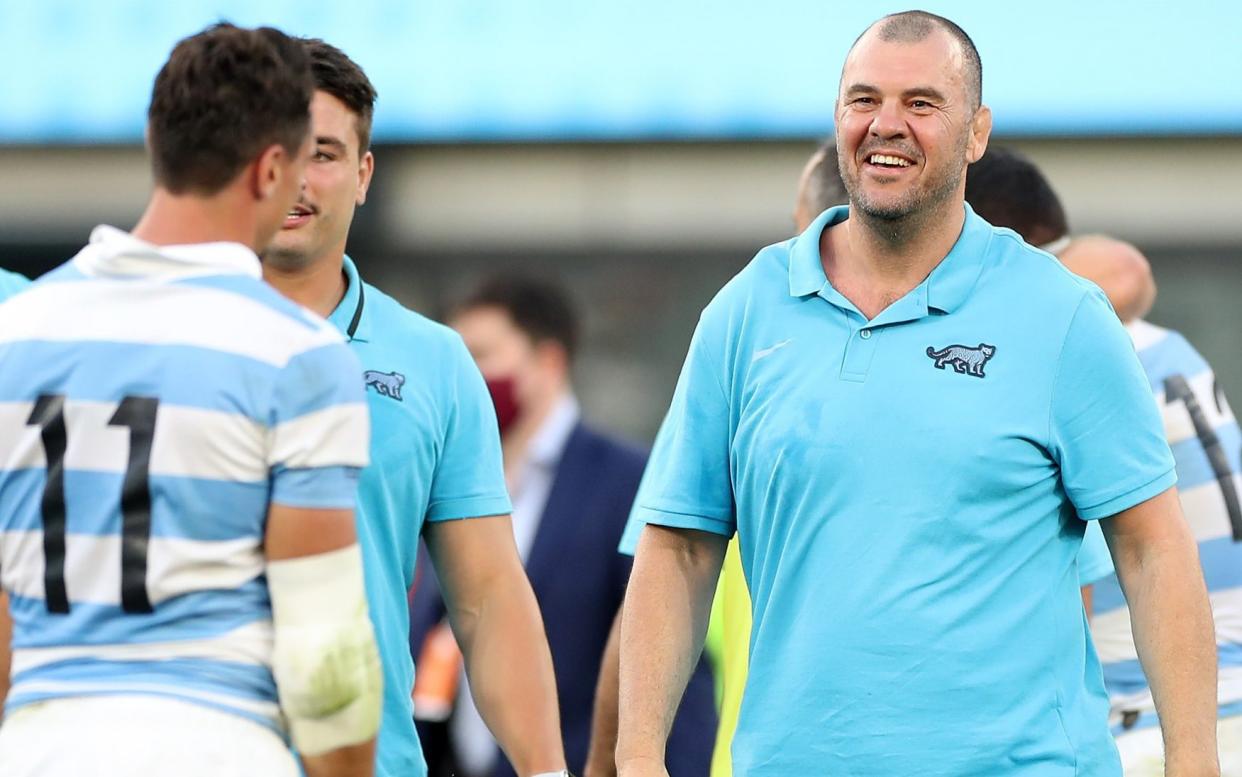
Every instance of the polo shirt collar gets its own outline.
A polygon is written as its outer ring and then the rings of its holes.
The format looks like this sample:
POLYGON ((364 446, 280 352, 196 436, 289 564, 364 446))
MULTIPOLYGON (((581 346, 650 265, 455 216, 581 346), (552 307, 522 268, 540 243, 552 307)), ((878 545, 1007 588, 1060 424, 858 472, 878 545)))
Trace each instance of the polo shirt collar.
POLYGON ((952 313, 963 304, 976 284, 983 267, 993 233, 991 226, 974 212, 968 204, 964 204, 966 216, 962 231, 950 252, 932 272, 924 282, 928 307, 946 313, 952 313))
POLYGON ((824 270, 819 246, 822 234, 828 228, 846 220, 849 215, 849 205, 841 205, 826 210, 811 223, 804 232, 795 238, 791 250, 789 268, 789 279, 790 295, 800 297, 819 293, 829 284, 824 270))
MULTIPOLYGON (((949 253, 911 294, 921 302, 925 300, 926 309, 950 314, 965 301, 978 279, 992 234, 991 227, 964 202, 966 215, 962 231, 949 253)), ((815 294, 834 299, 839 296, 826 277, 819 248, 823 230, 847 220, 850 206, 843 205, 826 210, 800 235, 795 239, 791 248, 789 268, 789 287, 791 296, 800 297, 815 294)))
POLYGON ((370 316, 367 308, 368 300, 355 264, 346 254, 343 258, 342 269, 346 276, 347 288, 341 301, 329 316, 327 320, 352 341, 369 342, 370 316))
POLYGON ((73 259, 80 272, 93 276, 152 276, 181 277, 218 274, 241 274, 256 278, 261 278, 261 266, 255 252, 240 243, 222 241, 205 243, 157 246, 137 238, 125 231, 106 225, 99 225, 92 231, 89 244, 73 259))

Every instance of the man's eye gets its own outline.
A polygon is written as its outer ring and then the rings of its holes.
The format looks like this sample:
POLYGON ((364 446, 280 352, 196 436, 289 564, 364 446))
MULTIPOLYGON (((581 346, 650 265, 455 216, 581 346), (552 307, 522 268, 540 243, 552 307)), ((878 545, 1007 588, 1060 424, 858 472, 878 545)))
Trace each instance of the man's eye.
POLYGON ((852 104, 857 104, 870 105, 874 103, 874 99, 871 97, 857 97, 852 100, 852 104))
POLYGON ((316 151, 313 155, 313 160, 318 161, 331 161, 335 158, 327 152, 321 151, 316 151))
POLYGON ((918 109, 926 109, 931 107, 931 104, 929 102, 922 100, 916 100, 911 103, 913 108, 918 109))

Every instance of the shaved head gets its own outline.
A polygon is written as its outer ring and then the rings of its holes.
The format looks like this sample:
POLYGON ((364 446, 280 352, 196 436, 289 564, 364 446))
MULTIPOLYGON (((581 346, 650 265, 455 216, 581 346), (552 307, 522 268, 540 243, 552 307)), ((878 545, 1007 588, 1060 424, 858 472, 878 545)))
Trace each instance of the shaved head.
POLYGON ((982 71, 980 57, 973 41, 961 27, 946 18, 926 12, 917 10, 898 13, 883 17, 872 25, 857 38, 850 50, 873 29, 881 41, 911 43, 922 41, 937 30, 942 30, 950 35, 957 43, 962 55, 962 75, 971 107, 977 109, 982 103, 982 71))

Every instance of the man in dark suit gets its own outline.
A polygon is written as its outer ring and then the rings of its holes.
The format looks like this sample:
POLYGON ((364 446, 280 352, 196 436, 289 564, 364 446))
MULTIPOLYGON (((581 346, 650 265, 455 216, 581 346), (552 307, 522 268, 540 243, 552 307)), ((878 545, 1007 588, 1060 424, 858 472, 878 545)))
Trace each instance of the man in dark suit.
MULTIPOLYGON (((448 322, 462 335, 487 382, 495 403, 503 444, 505 475, 514 504, 513 521, 515 536, 544 619, 558 686, 563 734, 569 768, 580 775, 586 760, 595 688, 604 647, 627 584, 632 559, 616 552, 645 463, 646 454, 583 424, 569 377, 578 338, 577 318, 565 293, 554 285, 529 278, 508 275, 486 281, 455 309, 448 322)), ((446 731, 430 730, 424 746, 433 751, 437 738, 448 745, 445 759, 429 752, 430 772, 471 777, 506 777, 514 773, 480 721, 463 683, 458 686, 446 731)), ((669 741, 667 755, 670 777, 707 777, 716 724, 711 676, 702 662, 692 678, 669 741)), ((434 649, 443 612, 438 585, 430 576, 417 583, 411 606, 411 645, 416 654, 434 649)))

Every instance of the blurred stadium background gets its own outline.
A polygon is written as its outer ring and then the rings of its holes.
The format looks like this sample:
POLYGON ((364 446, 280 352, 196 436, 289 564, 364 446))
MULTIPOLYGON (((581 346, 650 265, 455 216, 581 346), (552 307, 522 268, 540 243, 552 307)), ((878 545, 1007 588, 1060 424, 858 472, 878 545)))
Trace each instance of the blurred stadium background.
MULTIPOLYGON (((911 4, 784 0, 755 2, 523 0, 356 0, 352 3, 275 0, 100 0, 0 0, 0 266, 35 276, 74 253, 98 222, 129 228, 140 213, 150 184, 140 140, 153 75, 176 40, 218 19, 326 38, 364 65, 379 91, 375 127, 377 172, 369 201, 356 219, 349 250, 371 281, 430 316, 487 270, 522 267, 559 277, 573 289, 585 314, 586 340, 576 379, 588 415, 639 440, 651 437, 669 396, 698 312, 716 290, 763 245, 788 237, 796 176, 819 140, 829 132, 839 68, 850 42, 871 20, 911 4)), ((994 141, 1020 147, 1044 167, 1063 198, 1076 233, 1106 232, 1139 244, 1153 264, 1161 292, 1151 320, 1182 330, 1216 367, 1224 388, 1241 396, 1242 169, 1242 5, 1234 0, 1185 0, 1181 2, 1049 0, 1033 3, 956 0, 921 5, 957 21, 974 37, 984 62, 984 97, 997 116, 994 141)))

